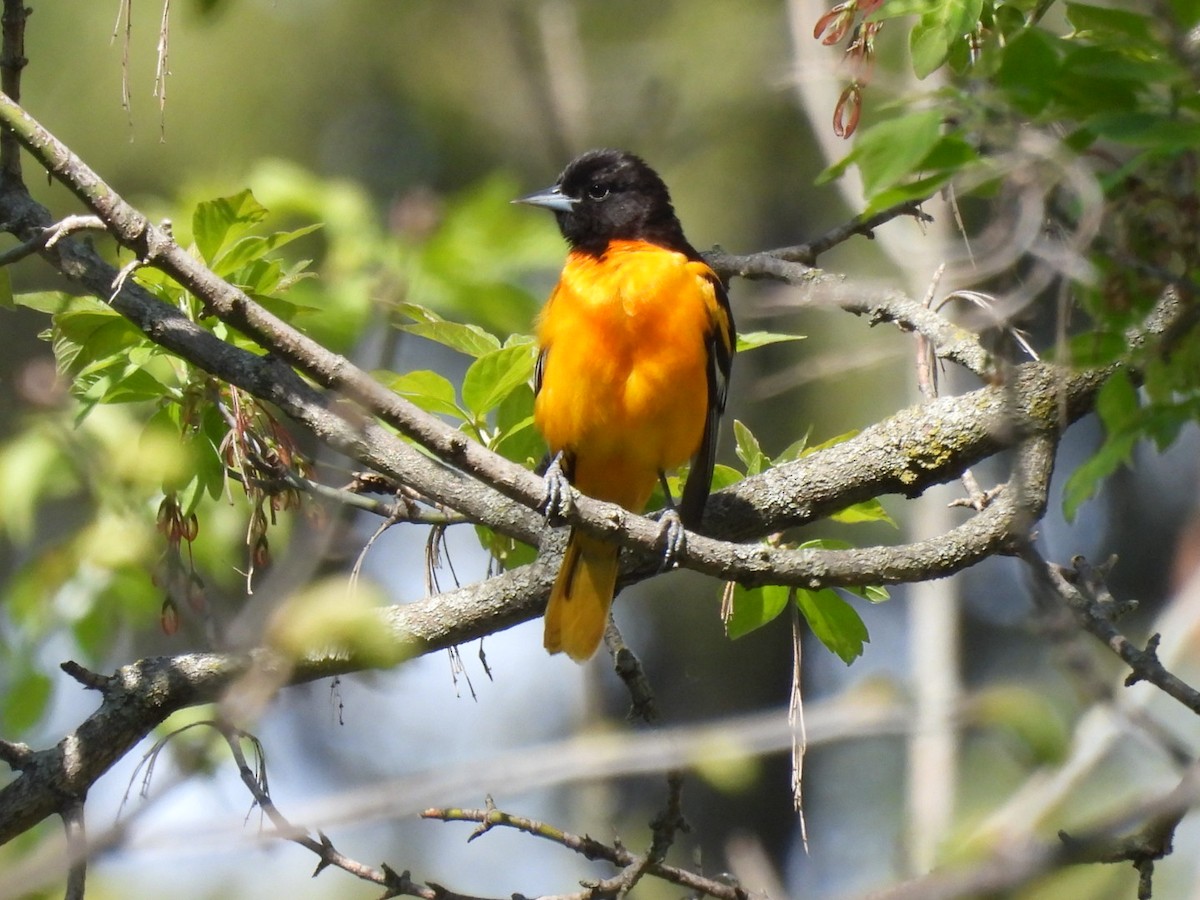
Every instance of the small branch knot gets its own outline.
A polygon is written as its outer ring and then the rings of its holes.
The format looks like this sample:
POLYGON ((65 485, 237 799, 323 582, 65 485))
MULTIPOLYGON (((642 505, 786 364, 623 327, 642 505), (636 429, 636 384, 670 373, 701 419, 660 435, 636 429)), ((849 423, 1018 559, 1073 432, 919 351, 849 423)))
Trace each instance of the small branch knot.
POLYGON ((76 662, 68 660, 62 663, 59 668, 87 689, 100 691, 102 693, 107 694, 112 690, 116 683, 115 679, 111 677, 92 672, 76 662))
POLYGON ((6 763, 15 771, 25 771, 32 767, 34 756, 32 749, 27 744, 10 742, 0 739, 0 760, 6 763))

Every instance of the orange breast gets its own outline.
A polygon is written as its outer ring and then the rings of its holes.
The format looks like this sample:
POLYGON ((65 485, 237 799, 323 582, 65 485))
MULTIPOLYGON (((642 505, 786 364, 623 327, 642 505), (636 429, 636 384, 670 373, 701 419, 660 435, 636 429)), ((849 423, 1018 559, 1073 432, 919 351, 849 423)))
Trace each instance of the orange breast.
POLYGON ((641 511, 661 471, 673 469, 689 459, 699 447, 708 407, 706 334, 710 332, 717 303, 708 267, 681 254, 641 242, 614 242, 602 258, 572 253, 538 324, 538 336, 546 355, 534 416, 552 451, 567 449, 575 455, 575 486, 584 493, 641 511))

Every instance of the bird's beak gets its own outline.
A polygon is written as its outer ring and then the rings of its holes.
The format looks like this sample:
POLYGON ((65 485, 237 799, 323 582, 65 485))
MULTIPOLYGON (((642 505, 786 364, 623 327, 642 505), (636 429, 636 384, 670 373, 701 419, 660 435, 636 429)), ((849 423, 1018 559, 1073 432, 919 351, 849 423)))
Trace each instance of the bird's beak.
POLYGON ((578 201, 562 193, 560 186, 556 185, 516 199, 511 202, 542 207, 557 212, 570 212, 578 201))

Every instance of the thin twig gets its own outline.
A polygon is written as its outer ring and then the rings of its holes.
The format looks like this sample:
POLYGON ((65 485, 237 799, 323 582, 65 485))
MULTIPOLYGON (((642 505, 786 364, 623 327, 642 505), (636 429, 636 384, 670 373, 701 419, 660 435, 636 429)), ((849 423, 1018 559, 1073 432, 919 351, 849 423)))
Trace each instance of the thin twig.
POLYGON ((0 253, 0 266, 8 265, 46 248, 51 248, 60 240, 72 234, 87 230, 106 231, 106 226, 99 217, 92 215, 72 215, 66 217, 54 225, 44 229, 33 237, 14 247, 0 253))
MULTIPOLYGON (((326 835, 319 832, 317 838, 310 837, 306 829, 294 825, 278 810, 265 787, 265 761, 261 755, 261 746, 255 738, 239 729, 213 722, 213 724, 223 736, 233 757, 242 781, 258 806, 270 820, 280 836, 313 852, 319 859, 314 877, 330 866, 339 868, 362 880, 392 889, 394 885, 386 872, 356 861, 338 851, 326 835), (251 739, 258 755, 257 771, 249 766, 242 747, 242 739, 251 739)), ((410 884, 413 889, 390 894, 395 897, 402 893, 434 900, 438 895, 431 889, 421 890, 410 884)))
MULTIPOLYGON (((639 864, 640 858, 622 846, 605 844, 587 835, 577 835, 539 821, 509 814, 491 806, 483 809, 448 808, 429 808, 420 813, 422 817, 448 822, 473 822, 481 826, 471 835, 471 840, 498 826, 511 828, 558 844, 589 859, 601 859, 624 869, 639 864)), ((748 900, 750 894, 743 888, 701 876, 693 872, 649 859, 643 872, 677 885, 723 900, 748 900)), ((577 896, 589 897, 589 892, 585 892, 577 896)))
POLYGON ((876 228, 894 219, 907 216, 923 223, 933 222, 933 217, 920 209, 929 198, 907 200, 869 216, 859 215, 806 243, 764 251, 779 259, 813 266, 821 254, 855 236, 862 236, 872 240, 876 228))
POLYGON ((121 75, 121 105, 132 124, 131 111, 130 76, 130 53, 132 26, 131 15, 132 0, 119 0, 117 17, 112 34, 112 41, 116 41, 123 18, 125 22, 125 27, 122 42, 121 75))
POLYGON ((844 277, 827 273, 802 263, 783 259, 769 251, 736 256, 717 249, 704 254, 705 260, 723 278, 739 277, 779 281, 803 289, 802 299, 788 298, 789 309, 807 303, 830 305, 866 318, 870 324, 892 323, 903 330, 925 334, 938 357, 954 362, 986 380, 994 376, 994 362, 975 332, 955 324, 900 291, 847 283, 844 277))
POLYGON ((167 81, 170 74, 169 61, 170 31, 170 12, 171 0, 162 0, 163 5, 161 14, 157 46, 157 54, 153 95, 158 99, 160 122, 160 140, 165 140, 165 114, 167 98, 167 81))
POLYGON ((659 715, 654 692, 639 659, 627 645, 620 631, 610 616, 604 635, 605 643, 613 659, 614 670, 625 685, 630 695, 631 703, 628 718, 650 724, 658 720, 659 715))
POLYGON ((681 806, 683 777, 681 771, 673 770, 667 773, 668 799, 665 808, 651 823, 652 836, 651 845, 646 853, 633 859, 615 876, 590 884, 584 883, 588 890, 588 898, 612 897, 616 900, 623 900, 644 876, 650 873, 653 866, 662 862, 673 843, 678 832, 689 830, 686 821, 683 817, 681 806))
POLYGON ((1200 714, 1200 692, 1166 669, 1158 659, 1157 651, 1160 635, 1152 635, 1144 648, 1139 648, 1116 627, 1114 620, 1130 606, 1116 602, 1105 585, 1106 570, 1089 565, 1083 557, 1074 557, 1071 569, 1048 563, 1032 545, 1024 544, 1018 553, 1029 567, 1037 585, 1060 599, 1074 614, 1082 627, 1106 645, 1130 667, 1131 671, 1126 680, 1128 686, 1143 680, 1150 683, 1195 713, 1200 714))
POLYGON ((1051 841, 1028 835, 1006 841, 981 860, 944 868, 902 884, 871 894, 872 900, 956 900, 960 898, 984 896, 1008 896, 1014 889, 1028 884, 1040 875, 1066 866, 1090 863, 1133 863, 1138 869, 1146 889, 1150 885, 1146 872, 1153 872, 1150 864, 1170 850, 1170 836, 1179 820, 1200 798, 1200 762, 1190 767, 1175 787, 1090 828, 1070 834, 1060 833, 1057 840, 1051 841))

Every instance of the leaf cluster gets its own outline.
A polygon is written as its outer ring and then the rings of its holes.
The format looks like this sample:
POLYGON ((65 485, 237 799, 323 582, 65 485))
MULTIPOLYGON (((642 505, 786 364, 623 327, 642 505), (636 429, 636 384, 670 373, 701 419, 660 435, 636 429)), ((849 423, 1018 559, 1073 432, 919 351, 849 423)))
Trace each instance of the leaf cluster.
MULTIPOLYGON (((1108 434, 1103 448, 1071 477, 1065 505, 1070 516, 1144 439, 1165 448, 1200 411, 1200 337, 1194 327, 1171 336, 1171 347, 1131 345, 1125 336, 1167 289, 1190 299, 1198 266, 1200 138, 1200 63, 1186 35, 1200 22, 1200 2, 1185 0, 1152 5, 1018 0, 892 0, 869 17, 907 30, 910 65, 919 79, 941 71, 943 87, 881 107, 879 119, 860 133, 851 152, 820 176, 828 182, 855 166, 861 174, 869 212, 925 197, 952 186, 955 200, 970 214, 995 215, 1018 184, 1036 184, 1045 233, 1061 235, 1074 260, 1051 273, 1046 285, 1057 299, 1083 311, 1056 354, 1078 366, 1121 365, 1144 373, 1144 384, 1119 374, 1105 391, 1100 412, 1108 434)), ((1046 267, 1044 256, 1033 252, 1022 265, 1046 267)))

